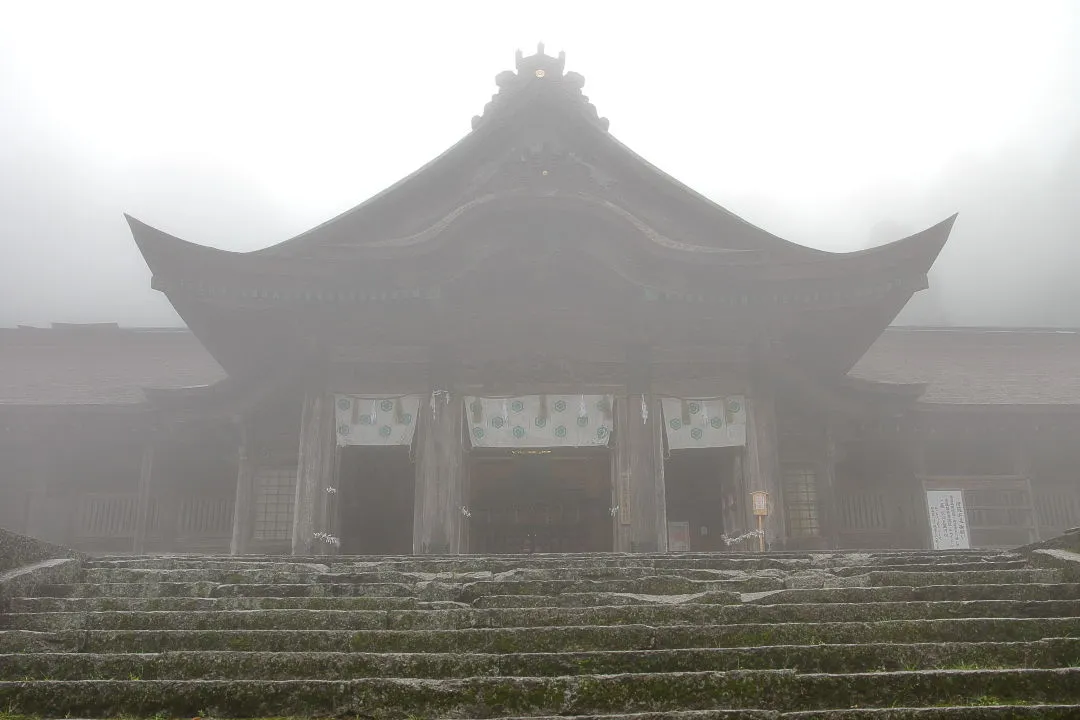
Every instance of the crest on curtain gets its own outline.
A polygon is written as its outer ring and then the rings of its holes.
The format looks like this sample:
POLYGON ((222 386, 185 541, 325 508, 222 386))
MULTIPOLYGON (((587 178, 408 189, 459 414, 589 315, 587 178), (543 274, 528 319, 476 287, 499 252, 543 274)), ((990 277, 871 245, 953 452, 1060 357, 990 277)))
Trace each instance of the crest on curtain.
POLYGON ((730 396, 725 398, 696 399, 662 398, 662 406, 664 426, 669 448, 673 450, 691 448, 729 447, 742 446, 746 444, 746 402, 744 396, 730 396))
POLYGON ((367 397, 347 395, 335 395, 335 402, 337 446, 378 446, 411 445, 415 434, 421 398, 417 395, 394 397, 367 397))
POLYGON ((519 448, 608 446, 613 430, 613 397, 609 395, 533 395, 505 398, 466 397, 464 401, 471 442, 474 447, 506 447, 519 448))

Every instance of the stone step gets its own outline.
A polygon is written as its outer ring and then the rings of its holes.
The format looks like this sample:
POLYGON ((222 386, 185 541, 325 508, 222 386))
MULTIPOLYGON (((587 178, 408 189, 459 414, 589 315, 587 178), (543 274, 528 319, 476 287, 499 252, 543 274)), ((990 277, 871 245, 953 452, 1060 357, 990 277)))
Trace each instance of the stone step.
MULTIPOLYGON (((37 586, 34 598, 17 598, 10 601, 12 610, 48 612, 55 611, 240 609, 277 608, 346 609, 400 609, 454 604, 454 593, 442 586, 426 588, 418 599, 415 590, 401 585, 335 586, 305 584, 286 586, 218 586, 207 583, 181 583, 177 584, 114 584, 98 586, 84 584, 37 586)), ((1080 598, 1080 584, 1071 583, 998 585, 945 585, 914 588, 902 586, 815 589, 787 589, 762 593, 705 592, 676 595, 653 595, 641 593, 572 592, 555 595, 488 595, 475 598, 470 604, 479 608, 590 607, 602 605, 641 605, 661 602, 735 604, 823 603, 992 600, 1066 600, 1080 598)))
MULTIPOLYGON (((724 571, 755 571, 767 569, 789 571, 830 565, 829 556, 812 557, 808 555, 781 557, 771 555, 729 556, 719 554, 695 556, 691 555, 647 556, 609 554, 586 556, 462 556, 440 559, 406 557, 389 559, 385 558, 322 557, 296 558, 295 562, 282 562, 282 558, 214 557, 197 558, 157 557, 140 559, 114 560, 91 559, 85 564, 88 569, 141 569, 160 570, 183 569, 208 569, 225 570, 266 569, 295 570, 308 566, 321 566, 337 571, 376 571, 438 573, 507 572, 527 567, 540 570, 564 568, 602 569, 708 569, 724 571)), ((997 558, 956 560, 948 562, 996 562, 997 558)), ((870 558, 871 566, 878 567, 879 563, 870 558)), ((1016 558, 1000 558, 1002 563, 1016 558)))
POLYGON ((496 715, 572 715, 682 710, 729 709, 811 710, 878 707, 1031 703, 1080 704, 1080 668, 1056 669, 937 671, 843 674, 798 674, 788 671, 738 671, 726 673, 670 673, 517 678, 491 677, 445 680, 367 678, 344 681, 307 680, 73 681, 0 682, 0 705, 12 714, 76 717, 150 716, 160 713, 173 717, 219 716, 230 717, 334 716, 361 715, 376 717, 489 717, 496 715))
POLYGON ((1051 569, 1026 569, 1022 570, 989 570, 942 572, 877 571, 869 573, 868 586, 888 586, 892 585, 913 586, 964 584, 1055 583, 1062 582, 1061 570, 1051 569))
POLYGON ((185 611, 287 609, 330 610, 395 610, 418 609, 449 609, 463 607, 460 603, 449 601, 428 602, 409 597, 246 597, 234 596, 210 598, 198 597, 43 597, 7 599, 8 611, 14 613, 137 611, 185 611))
POLYGON ((564 675, 789 669, 805 673, 853 673, 868 670, 883 671, 946 669, 1056 668, 1073 666, 1080 655, 1080 638, 1063 638, 1027 642, 941 643, 783 646, 551 653, 475 654, 455 653, 381 653, 188 651, 140 654, 58 653, 0 655, 0 680, 160 679, 250 679, 283 680, 313 678, 336 680, 366 677, 457 678, 480 676, 557 676, 564 675))
POLYGON ((1072 720, 1080 716, 1080 705, 981 705, 962 707, 931 707, 911 708, 895 707, 785 712, 761 710, 718 710, 657 712, 611 715, 573 716, 550 716, 506 718, 505 720, 1030 720, 1072 720))
POLYGON ((407 572, 467 572, 480 571, 503 572, 525 567, 540 569, 565 567, 620 568, 681 568, 735 570, 779 569, 784 571, 819 567, 841 567, 853 565, 880 566, 923 564, 935 566, 962 563, 997 564, 1023 562, 1023 557, 1014 553, 978 551, 924 552, 903 552, 883 551, 862 553, 771 553, 764 555, 753 553, 687 553, 652 555, 589 554, 581 555, 522 555, 418 557, 326 556, 292 557, 270 556, 167 556, 96 558, 87 563, 88 568, 130 568, 171 569, 194 568, 240 569, 262 567, 286 569, 290 566, 311 565, 368 570, 386 569, 407 572))
MULTIPOLYGON (((675 604, 698 603, 721 604, 741 604, 745 594, 727 591, 708 591, 700 593, 655 595, 657 594, 600 592, 562 593, 555 595, 491 595, 479 597, 467 604, 476 608, 526 608, 624 606, 633 606, 657 604, 675 604)), ((754 597, 762 593, 750 593, 746 596, 754 597)))
MULTIPOLYGON (((451 600, 468 603, 490 595, 530 595, 549 596, 584 593, 611 593, 657 595, 686 595, 714 591, 750 593, 789 589, 790 578, 748 575, 745 579, 705 581, 687 579, 676 576, 656 576, 625 580, 488 580, 453 583, 441 581, 403 583, 355 582, 354 576, 320 577, 327 582, 221 584, 207 581, 187 582, 134 582, 120 583, 88 582, 65 585, 44 585, 36 588, 36 595, 44 597, 214 597, 237 596, 294 597, 344 596, 415 597, 425 600, 451 600)), ((968 571, 943 573, 874 572, 858 576, 831 579, 841 586, 877 587, 936 585, 962 587, 969 584, 998 586, 1059 583, 1062 573, 1055 569, 1029 569, 1025 570, 968 571)))
MULTIPOLYGON (((742 596, 743 602, 764 603, 886 602, 890 601, 929 600, 1063 600, 1080 598, 1080 583, 1030 583, 1026 584, 989 584, 933 585, 914 587, 897 585, 876 587, 786 589, 777 591, 742 596)), ((486 603, 495 598, 485 598, 486 603)))
POLYGON ((894 602, 925 600, 963 601, 970 600, 1067 600, 1080 598, 1080 584, 1057 583, 1053 584, 977 585, 945 585, 914 588, 903 586, 791 589, 751 593, 709 592, 678 595, 654 595, 631 593, 564 593, 554 596, 530 595, 489 595, 475 599, 470 605, 476 607, 590 607, 600 605, 638 605, 664 602, 679 603, 707 603, 730 604, 740 602, 759 604, 894 602))
MULTIPOLYGON (((744 580, 759 577, 781 579, 785 574, 779 570, 759 570, 748 572, 740 570, 693 569, 660 570, 653 568, 583 568, 520 569, 497 573, 486 571, 451 573, 427 573, 384 570, 351 570, 344 568, 324 569, 320 571, 284 571, 272 568, 226 569, 189 568, 185 569, 92 569, 84 571, 83 581, 89 583, 188 582, 208 581, 220 584, 287 584, 307 582, 361 584, 394 583, 409 584, 436 581, 454 584, 482 581, 513 582, 536 581, 621 581, 660 577, 699 581, 744 580)), ((834 574, 828 571, 809 571, 825 576, 834 574)), ((876 568, 864 568, 868 573, 876 568)))
POLYGON ((941 572, 1026 569, 1030 567, 1027 559, 1019 557, 1012 558, 1002 557, 990 562, 984 559, 950 562, 913 562, 873 563, 823 568, 834 574, 840 576, 850 576, 874 571, 897 572, 941 572))
POLYGON ((848 577, 881 571, 892 572, 975 572, 989 570, 1027 569, 1027 560, 1016 558, 995 562, 913 563, 882 566, 871 564, 833 567, 780 569, 772 568, 688 568, 637 566, 616 567, 587 565, 542 567, 488 568, 467 571, 421 572, 386 566, 365 568, 340 564, 234 564, 230 567, 212 563, 197 567, 87 567, 84 580, 91 583, 168 582, 186 582, 207 581, 231 584, 317 582, 380 583, 406 583, 436 580, 455 582, 474 580, 624 580, 662 575, 697 580, 743 579, 748 575, 780 578, 785 573, 805 573, 825 576, 848 577))
MULTIPOLYGON (((233 572, 200 570, 91 570, 84 573, 83 582, 87 584, 182 583, 207 582, 230 585, 321 584, 351 585, 394 584, 412 585, 438 583, 450 586, 471 586, 481 582, 480 588, 496 583, 509 589, 522 588, 521 592, 531 594, 529 588, 549 587, 550 591, 536 594, 550 594, 566 587, 594 584, 598 587, 653 589, 663 587, 678 588, 682 591, 729 588, 746 591, 784 588, 784 576, 780 571, 766 570, 750 573, 738 571, 690 570, 666 575, 647 569, 608 570, 570 569, 544 570, 525 570, 494 575, 490 573, 429 574, 386 572, 328 573, 287 573, 265 570, 237 571, 233 572)), ((819 571, 812 576, 821 579, 818 585, 835 576, 819 571)))
POLYGON ((101 584, 79 583, 55 584, 41 584, 34 587, 34 596, 44 598, 122 598, 141 597, 145 598, 168 597, 209 597, 218 584, 200 581, 199 583, 117 583, 101 584))
POLYGON ((689 594, 709 591, 754 592, 783 589, 785 582, 781 578, 751 577, 745 580, 695 581, 674 577, 657 576, 632 580, 582 581, 486 581, 455 583, 436 581, 420 583, 367 583, 333 582, 222 584, 207 582, 80 583, 64 585, 43 585, 35 588, 35 595, 43 597, 215 597, 238 596, 281 597, 360 596, 383 597, 415 597, 426 600, 450 600, 469 602, 486 595, 541 595, 552 596, 564 593, 603 592, 650 594, 689 594))
POLYGON ((515 608, 418 610, 323 610, 299 609, 172 611, 127 611, 16 613, 0 617, 0 628, 40 631, 84 630, 132 630, 149 629, 172 630, 452 630, 472 628, 514 628, 518 627, 648 625, 657 626, 835 622, 875 622, 897 620, 925 620, 955 618, 1080 618, 1080 600, 1054 600, 1050 601, 1011 601, 848 603, 777 605, 662 604, 576 608, 533 608, 526 614, 515 608))
POLYGON ((1036 720, 1072 720, 1080 716, 1080 705, 1025 705, 1021 704, 987 705, 986 702, 996 702, 997 698, 985 697, 977 700, 976 705, 965 707, 950 706, 905 708, 901 707, 822 710, 803 712, 778 713, 775 717, 779 720, 1036 720))
POLYGON ((644 625, 483 628, 448 630, 73 630, 50 632, 19 630, 0 630, 0 653, 41 652, 155 652, 193 650, 356 652, 462 652, 491 653, 669 649, 787 645, 845 644, 904 642, 964 642, 976 638, 986 642, 1029 641, 1080 635, 1080 618, 954 618, 935 620, 888 620, 877 622, 826 622, 725 625, 644 625))

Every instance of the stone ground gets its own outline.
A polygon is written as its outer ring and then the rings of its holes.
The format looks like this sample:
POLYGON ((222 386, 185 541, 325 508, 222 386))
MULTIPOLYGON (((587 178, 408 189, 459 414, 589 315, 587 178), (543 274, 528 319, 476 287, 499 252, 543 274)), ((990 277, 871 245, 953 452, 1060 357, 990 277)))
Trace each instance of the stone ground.
POLYGON ((124 557, 50 560, 0 580, 0 720, 22 715, 59 718, 328 717, 401 718, 592 717, 685 720, 753 718, 859 719, 1080 718, 1080 585, 1065 549, 1021 552, 888 552, 833 554, 542 555, 486 557, 124 557))

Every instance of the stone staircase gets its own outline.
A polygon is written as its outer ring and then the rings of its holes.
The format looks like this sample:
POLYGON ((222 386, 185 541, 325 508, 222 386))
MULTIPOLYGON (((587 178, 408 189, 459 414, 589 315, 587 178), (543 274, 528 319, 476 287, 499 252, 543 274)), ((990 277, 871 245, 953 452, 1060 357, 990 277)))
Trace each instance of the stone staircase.
POLYGON ((281 717, 462 718, 577 716, 696 720, 747 718, 923 718, 1080 718, 1080 587, 1059 569, 1033 566, 1026 555, 998 552, 842 554, 533 555, 508 557, 123 557, 54 561, 73 564, 62 579, 8 587, 0 628, 0 720, 19 716, 105 718, 281 717))

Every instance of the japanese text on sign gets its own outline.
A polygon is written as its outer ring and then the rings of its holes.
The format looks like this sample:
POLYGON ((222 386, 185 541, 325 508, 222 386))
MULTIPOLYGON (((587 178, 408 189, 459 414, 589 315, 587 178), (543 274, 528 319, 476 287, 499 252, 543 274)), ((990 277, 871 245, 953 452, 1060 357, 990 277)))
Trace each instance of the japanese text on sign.
POLYGON ((962 490, 931 490, 926 492, 930 529, 934 550, 971 549, 962 490))
POLYGON ((768 509, 767 492, 761 491, 756 491, 752 493, 753 503, 753 511, 754 515, 764 516, 768 514, 768 509))

